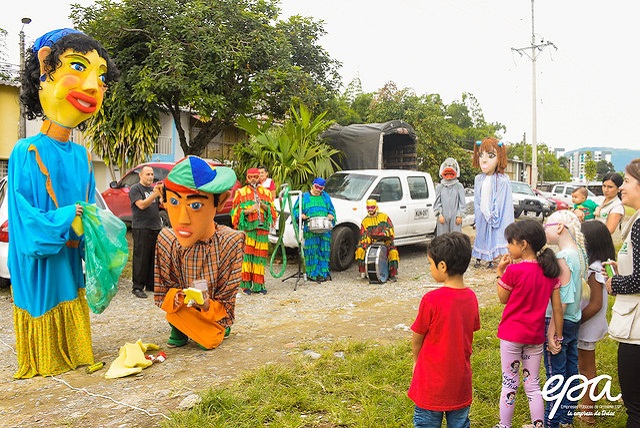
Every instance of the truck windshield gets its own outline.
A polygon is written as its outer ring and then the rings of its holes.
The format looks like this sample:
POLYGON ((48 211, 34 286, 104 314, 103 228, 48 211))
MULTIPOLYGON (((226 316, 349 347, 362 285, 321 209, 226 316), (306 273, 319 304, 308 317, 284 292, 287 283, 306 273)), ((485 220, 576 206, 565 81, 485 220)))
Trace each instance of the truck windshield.
POLYGON ((337 173, 330 176, 326 183, 325 190, 332 198, 337 198, 352 201, 357 201, 361 200, 376 178, 372 175, 348 173, 337 173))

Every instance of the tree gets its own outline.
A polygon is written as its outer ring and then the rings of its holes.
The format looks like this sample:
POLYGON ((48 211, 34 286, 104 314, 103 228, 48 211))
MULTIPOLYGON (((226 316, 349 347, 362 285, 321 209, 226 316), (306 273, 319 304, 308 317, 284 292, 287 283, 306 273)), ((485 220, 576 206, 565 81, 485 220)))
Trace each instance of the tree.
MULTIPOLYGON (((277 0, 232 0, 100 0, 90 7, 72 6, 72 14, 76 26, 102 42, 123 72, 120 84, 125 88, 119 94, 138 103, 148 103, 172 116, 184 154, 200 154, 213 138, 228 126, 232 126, 239 115, 254 113, 271 113, 276 117, 283 117, 292 99, 300 99, 317 109, 331 97, 337 85, 337 62, 331 59, 318 44, 318 39, 323 33, 322 25, 307 18, 292 17, 286 22, 278 22, 277 0), (198 119, 198 129, 194 136, 180 118, 185 111, 198 119)), ((114 108, 119 109, 123 104, 114 103, 114 108)), ((116 112, 115 117, 126 116, 116 112)))
POLYGON ((602 180, 604 176, 610 173, 616 172, 615 169, 614 165, 610 162, 609 162, 604 159, 599 160, 596 165, 597 175, 597 180, 602 180))
MULTIPOLYGON (((569 181, 571 177, 568 167, 562 164, 563 158, 558 159, 554 153, 546 144, 537 144, 538 158, 538 169, 540 176, 539 181, 569 181)), ((523 141, 514 144, 507 147, 507 154, 508 158, 513 159, 517 156, 521 160, 530 162, 532 158, 532 147, 523 141)))
POLYGON ((596 162, 592 159, 592 155, 590 151, 585 152, 585 160, 584 164, 585 178, 587 182, 594 181, 596 177, 597 173, 597 166, 596 162))
POLYGON ((430 94, 418 95, 410 88, 398 88, 393 81, 389 83, 372 95, 366 116, 368 122, 384 122, 396 119, 401 119, 412 125, 416 132, 417 140, 418 169, 428 172, 438 181, 439 166, 448 157, 454 157, 459 163, 461 170, 460 181, 466 186, 472 186, 477 170, 472 167, 472 153, 461 146, 464 142, 471 141, 469 148, 473 148, 472 142, 490 135, 496 135, 504 126, 498 123, 489 125, 484 119, 479 103, 471 94, 463 94, 462 101, 455 101, 449 105, 445 104, 439 94, 430 94))
POLYGON ((301 105, 298 110, 291 106, 290 117, 280 126, 274 124, 272 118, 263 123, 254 118, 239 116, 237 126, 252 136, 248 142, 241 142, 235 145, 233 150, 238 162, 236 169, 239 176, 243 176, 247 169, 259 165, 266 165, 269 169, 271 178, 277 183, 288 183, 291 190, 308 190, 312 179, 317 176, 326 177, 332 174, 339 167, 332 158, 339 155, 340 151, 319 140, 319 135, 331 125, 332 121, 325 120, 326 112, 320 114, 314 118, 307 106, 301 105))

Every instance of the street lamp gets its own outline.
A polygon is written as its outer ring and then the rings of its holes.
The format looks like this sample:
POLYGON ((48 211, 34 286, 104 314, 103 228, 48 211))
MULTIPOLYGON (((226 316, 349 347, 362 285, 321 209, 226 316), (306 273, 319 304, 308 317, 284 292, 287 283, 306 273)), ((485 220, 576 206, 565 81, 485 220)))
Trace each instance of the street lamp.
MULTIPOLYGON (((20 63, 19 67, 20 73, 20 95, 22 95, 22 87, 23 75, 25 71, 25 39, 24 26, 28 24, 32 21, 31 18, 25 17, 21 19, 22 25, 19 35, 20 63)), ((22 139, 26 137, 26 119, 24 116, 24 107, 22 103, 23 102, 19 102, 20 107, 19 130, 19 139, 22 139)))

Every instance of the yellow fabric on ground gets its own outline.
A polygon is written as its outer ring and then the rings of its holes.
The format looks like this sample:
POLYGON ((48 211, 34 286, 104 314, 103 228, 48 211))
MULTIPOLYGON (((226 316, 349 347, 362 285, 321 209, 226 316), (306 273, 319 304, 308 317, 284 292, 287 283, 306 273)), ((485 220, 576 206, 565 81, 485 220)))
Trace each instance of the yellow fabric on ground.
POLYGON ((153 364, 151 360, 146 359, 144 352, 153 349, 159 349, 158 345, 152 344, 143 344, 140 338, 136 343, 125 343, 125 345, 120 348, 118 357, 112 363, 105 375, 105 379, 110 379, 124 377, 134 374, 140 373, 143 369, 153 364))

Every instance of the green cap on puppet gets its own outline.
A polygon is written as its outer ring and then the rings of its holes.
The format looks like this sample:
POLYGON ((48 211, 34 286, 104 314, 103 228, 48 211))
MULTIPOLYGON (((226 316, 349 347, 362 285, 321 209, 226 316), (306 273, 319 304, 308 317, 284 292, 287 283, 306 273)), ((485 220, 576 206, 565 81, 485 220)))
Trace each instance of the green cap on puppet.
POLYGON ((192 193, 198 191, 213 194, 220 194, 225 192, 232 188, 237 179, 234 171, 230 168, 222 166, 211 166, 206 161, 199 157, 190 155, 184 158, 174 165, 165 179, 165 186, 167 189, 179 192, 187 192, 192 193))

